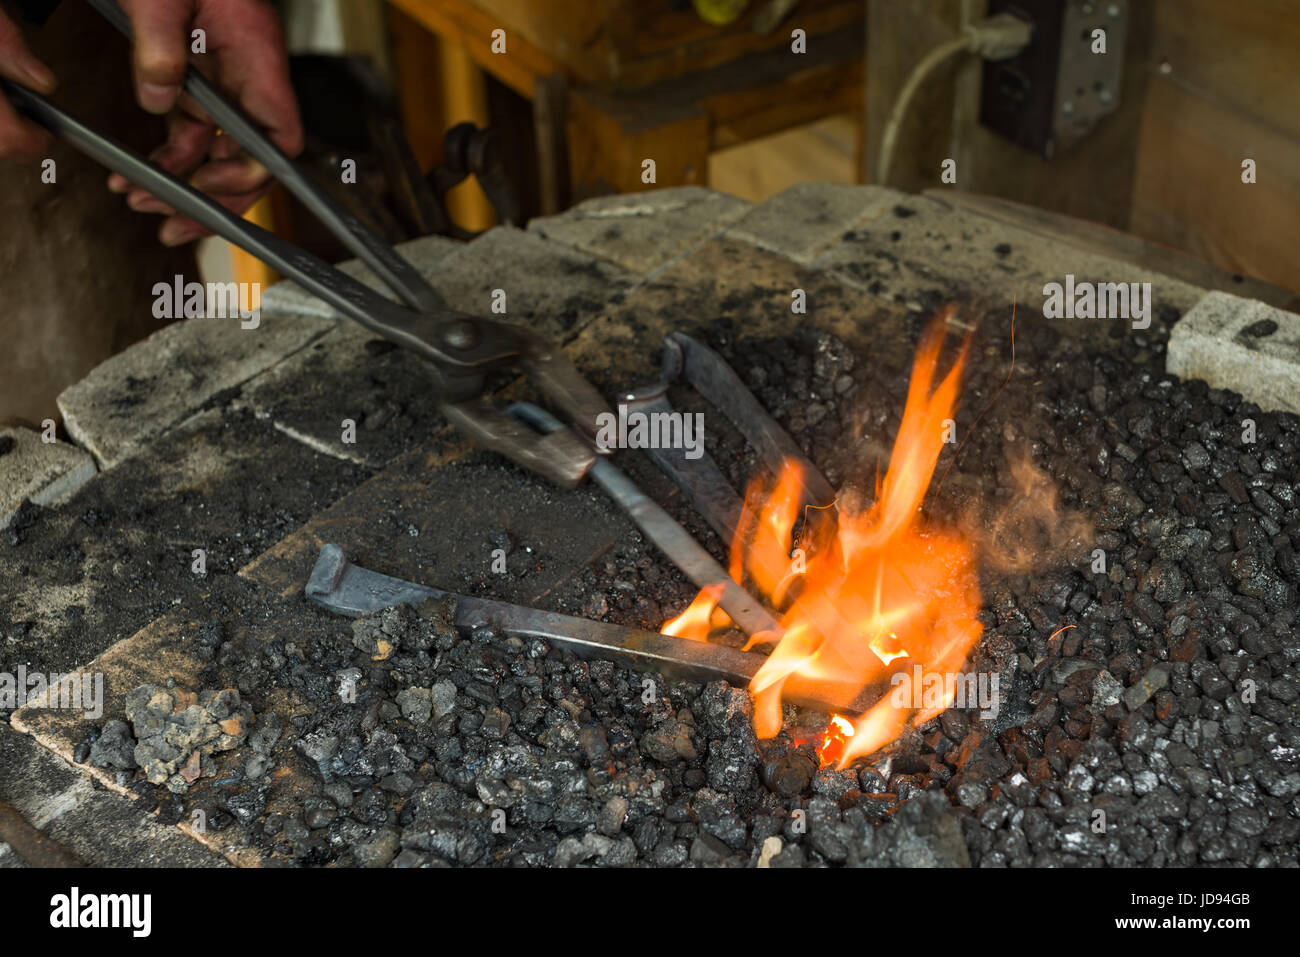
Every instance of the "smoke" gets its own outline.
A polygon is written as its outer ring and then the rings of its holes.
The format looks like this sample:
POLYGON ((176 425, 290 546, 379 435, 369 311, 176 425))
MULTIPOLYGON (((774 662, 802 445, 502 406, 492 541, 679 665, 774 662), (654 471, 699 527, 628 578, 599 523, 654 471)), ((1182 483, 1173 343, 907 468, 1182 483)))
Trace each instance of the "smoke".
POLYGON ((1026 449, 1008 450, 1007 471, 1010 481, 983 504, 981 520, 972 523, 969 512, 963 522, 964 532, 979 546, 981 567, 1007 572, 1029 572, 1046 566, 1073 563, 1087 551, 1087 544, 1093 533, 1093 525, 1083 514, 1062 504, 1053 478, 1035 464, 1026 449))

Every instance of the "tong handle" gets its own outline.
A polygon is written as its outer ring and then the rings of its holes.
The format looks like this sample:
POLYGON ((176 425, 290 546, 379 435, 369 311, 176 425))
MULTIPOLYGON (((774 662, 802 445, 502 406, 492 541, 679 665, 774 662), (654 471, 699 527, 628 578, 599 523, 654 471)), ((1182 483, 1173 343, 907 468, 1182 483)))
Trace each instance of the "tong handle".
MULTIPOLYGON (((199 106, 229 135, 260 163, 316 216, 346 247, 366 264, 408 306, 420 312, 437 313, 448 309, 441 297, 408 262, 403 259, 383 240, 320 189, 236 106, 229 101, 195 68, 188 67, 183 87, 199 106)), ((130 40, 133 36, 129 20, 116 0, 87 0, 93 7, 130 40)), ((135 179, 127 177, 152 193, 153 189, 135 179)), ((222 233, 223 237, 241 245, 238 240, 222 233)), ((180 210, 197 221, 188 211, 180 210)))
POLYGON ((0 89, 25 114, 106 167, 126 177, 168 205, 270 265, 366 328, 433 361, 447 376, 472 375, 513 356, 514 344, 494 336, 476 335, 468 345, 459 334, 466 326, 476 326, 480 321, 444 308, 431 315, 415 312, 385 298, 306 251, 245 220, 110 137, 100 133, 27 88, 0 78, 0 89))

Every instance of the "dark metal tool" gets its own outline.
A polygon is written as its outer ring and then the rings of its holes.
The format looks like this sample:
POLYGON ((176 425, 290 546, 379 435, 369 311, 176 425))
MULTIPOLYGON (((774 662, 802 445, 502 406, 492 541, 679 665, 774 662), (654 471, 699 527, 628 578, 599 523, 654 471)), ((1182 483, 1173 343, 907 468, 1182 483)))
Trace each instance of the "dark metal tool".
POLYGON ((29 866, 41 868, 80 868, 84 864, 63 845, 28 822, 12 805, 0 799, 0 841, 6 844, 29 866))
MULTIPOLYGON (((763 464, 775 474, 787 463, 796 463, 801 473, 807 504, 820 507, 833 503, 837 493, 788 434, 765 410, 732 369, 716 352, 684 333, 676 332, 666 335, 659 382, 624 395, 621 402, 629 411, 649 414, 673 412, 667 391, 674 382, 683 379, 730 421, 758 453, 763 464)), ((743 504, 707 452, 696 459, 687 458, 684 449, 646 449, 658 466, 676 482, 694 507, 725 541, 732 541, 739 523, 743 504)))
MULTIPOLYGON (((612 660, 642 671, 656 671, 698 681, 724 680, 739 687, 747 685, 767 658, 763 655, 742 651, 719 644, 673 637, 629 627, 539 610, 494 600, 460 595, 392 577, 351 564, 337 544, 324 544, 305 588, 306 597, 328 610, 355 618, 403 603, 417 607, 426 600, 450 598, 455 601, 454 624, 464 633, 486 625, 507 636, 526 639, 539 638, 579 656, 612 660)), ((860 692, 845 685, 814 682, 794 675, 784 688, 784 698, 808 707, 844 713, 861 713, 873 705, 885 689, 873 687, 860 692)))
POLYGON ((505 151, 500 132, 490 128, 480 129, 472 123, 464 122, 451 127, 444 136, 442 165, 429 172, 426 181, 433 189, 439 204, 443 204, 446 193, 473 174, 492 206, 502 224, 519 225, 523 218, 517 193, 506 172, 505 151))
MULTIPOLYGON (((725 569, 677 522, 661 507, 646 495, 620 470, 609 461, 602 459, 594 464, 589 475, 633 520, 658 548, 700 589, 719 589, 718 603, 747 636, 770 631, 774 638, 780 634, 781 626, 766 608, 730 577, 725 569)), ((509 413, 545 432, 554 432, 563 428, 562 423, 548 412, 530 403, 517 403, 509 407, 509 413)))
MULTIPOLYGON (((479 444, 505 455, 561 485, 575 486, 595 460, 596 417, 608 409, 602 397, 581 375, 560 349, 523 327, 487 320, 452 310, 411 265, 321 190, 244 115, 193 68, 188 69, 183 88, 222 129, 275 176, 384 281, 403 303, 393 302, 303 250, 237 216, 193 188, 25 87, 0 78, 0 87, 22 112, 101 164, 118 173, 177 211, 276 268, 349 318, 397 344, 416 352, 430 363, 432 385, 448 418, 479 444), (486 372, 503 367, 519 368, 574 427, 544 436, 502 413, 483 398, 486 372)), ((113 24, 130 37, 129 21, 115 0, 87 0, 113 24)))

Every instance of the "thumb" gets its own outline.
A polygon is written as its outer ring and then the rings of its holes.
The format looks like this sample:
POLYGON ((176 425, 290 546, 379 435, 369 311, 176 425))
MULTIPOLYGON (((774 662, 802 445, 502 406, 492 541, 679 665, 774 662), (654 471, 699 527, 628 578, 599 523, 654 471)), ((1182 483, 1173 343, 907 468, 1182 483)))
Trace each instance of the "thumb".
POLYGON ((0 11, 0 75, 42 93, 53 92, 56 82, 53 73, 27 49, 19 28, 0 11))
POLYGON ((193 17, 193 3, 182 0, 123 0, 122 5, 130 20, 134 37, 133 58, 138 100, 142 108, 151 113, 160 114, 170 112, 180 93, 187 66, 187 29, 193 17))

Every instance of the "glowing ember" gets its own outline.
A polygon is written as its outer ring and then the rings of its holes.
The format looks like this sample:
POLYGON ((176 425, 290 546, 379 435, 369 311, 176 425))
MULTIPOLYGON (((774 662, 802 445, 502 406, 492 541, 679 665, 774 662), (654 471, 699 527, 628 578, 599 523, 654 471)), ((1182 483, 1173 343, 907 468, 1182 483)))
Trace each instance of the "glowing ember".
POLYGON ((816 751, 823 765, 838 761, 842 756, 849 740, 854 734, 854 726, 848 719, 839 715, 833 715, 831 720, 816 751))
MULTIPOLYGON (((856 508, 841 503, 835 512, 820 511, 803 536, 807 544, 795 549, 792 539, 804 487, 799 465, 788 462, 775 483, 751 482, 731 554, 730 575, 739 582, 744 574, 780 614, 783 635, 749 686, 755 701, 755 728, 760 737, 773 737, 781 728, 783 687, 792 679, 842 685, 850 695, 875 684, 887 693, 846 732, 837 717, 820 751, 825 762, 835 761, 842 767, 894 740, 911 719, 920 724, 948 708, 952 695, 924 698, 914 685, 932 676, 946 680, 959 672, 982 629, 976 618, 981 602, 975 570, 975 544, 924 519, 919 512, 952 423, 966 344, 945 376, 934 384, 949 309, 930 327, 918 348, 903 416, 888 470, 870 507, 856 508)), ((664 632, 706 639, 716 601, 701 594, 687 611, 665 627, 664 632)), ((774 636, 751 638, 751 645, 774 636)))

